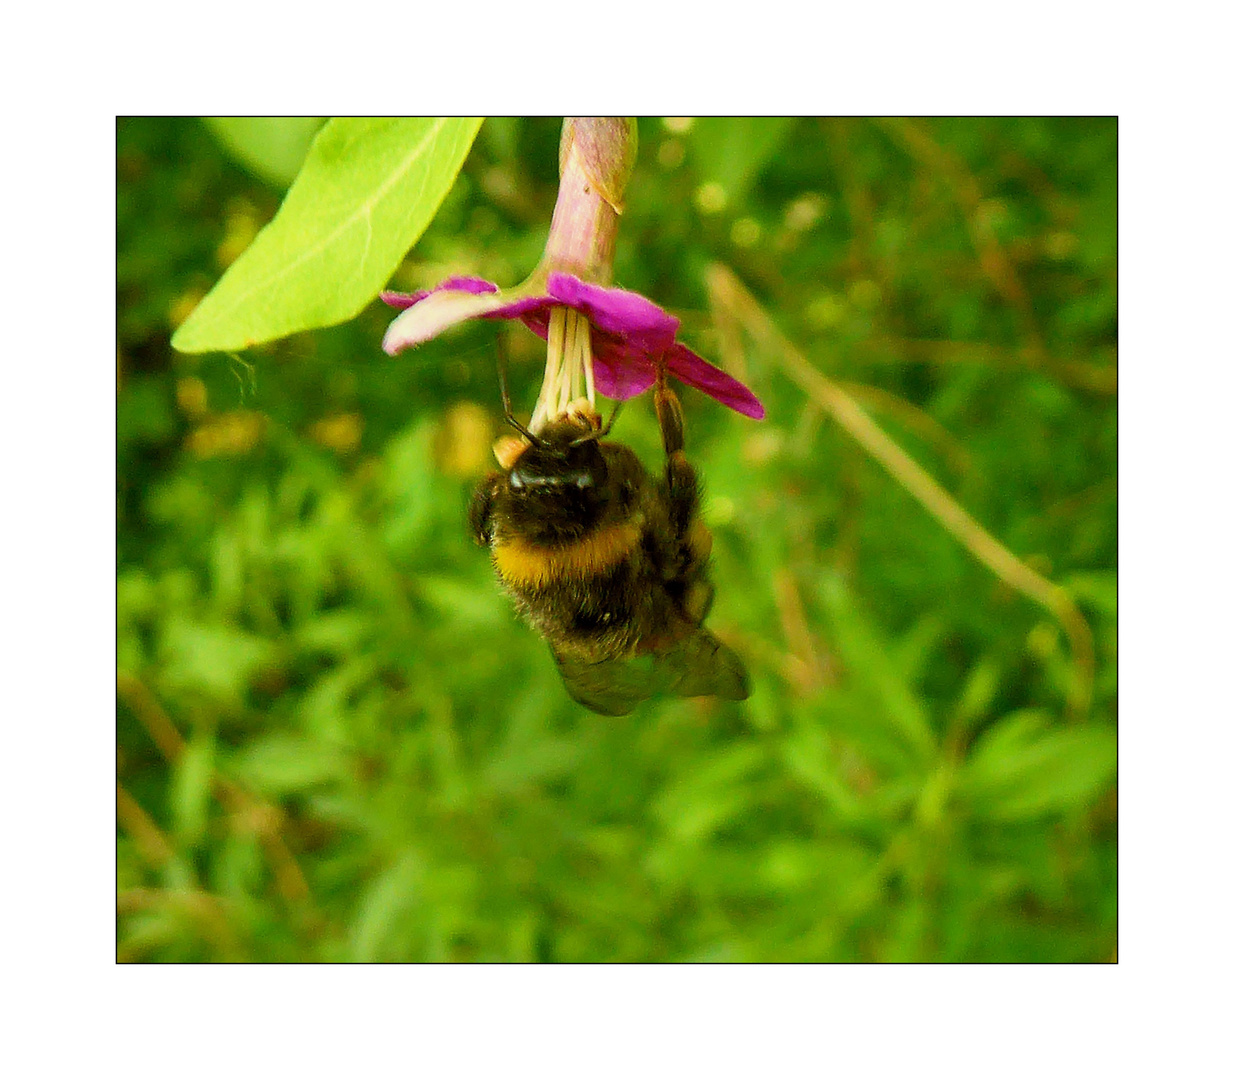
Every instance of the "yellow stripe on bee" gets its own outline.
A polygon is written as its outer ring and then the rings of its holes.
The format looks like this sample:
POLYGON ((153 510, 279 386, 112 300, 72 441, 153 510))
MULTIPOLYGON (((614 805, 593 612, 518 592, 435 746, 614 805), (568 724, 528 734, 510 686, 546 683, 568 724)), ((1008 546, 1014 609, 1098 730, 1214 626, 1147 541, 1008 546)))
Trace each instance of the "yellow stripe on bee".
POLYGON ((518 538, 496 543, 493 548, 493 558, 500 576, 512 586, 539 587, 566 577, 592 577, 615 566, 633 550, 639 541, 641 530, 637 522, 627 522, 623 524, 610 526, 571 544, 554 548, 533 546, 518 538))

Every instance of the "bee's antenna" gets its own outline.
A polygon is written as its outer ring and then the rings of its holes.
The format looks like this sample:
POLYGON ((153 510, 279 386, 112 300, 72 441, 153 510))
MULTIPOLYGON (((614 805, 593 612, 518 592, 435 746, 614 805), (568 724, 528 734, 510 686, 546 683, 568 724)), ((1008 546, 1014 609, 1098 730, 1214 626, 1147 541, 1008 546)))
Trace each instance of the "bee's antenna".
POLYGON ((607 422, 597 436, 598 439, 606 437, 610 432, 620 411, 621 411, 625 401, 619 400, 614 403, 613 409, 607 422))
POLYGON ((498 370, 500 387, 504 411, 505 421, 522 435, 533 446, 539 448, 541 444, 539 439, 534 435, 515 418, 512 412, 506 376, 507 364, 507 349, 504 335, 499 333, 497 339, 498 370))

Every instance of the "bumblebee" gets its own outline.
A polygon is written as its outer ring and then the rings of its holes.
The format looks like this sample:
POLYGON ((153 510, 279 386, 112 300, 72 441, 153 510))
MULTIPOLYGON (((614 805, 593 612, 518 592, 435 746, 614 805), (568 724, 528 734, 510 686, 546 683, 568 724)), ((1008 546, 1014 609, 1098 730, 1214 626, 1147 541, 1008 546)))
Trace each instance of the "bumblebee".
POLYGON ((625 715, 650 696, 712 696, 741 701, 749 696, 749 678, 740 657, 703 627, 714 593, 706 573, 712 538, 699 516, 700 482, 684 454, 683 416, 679 400, 660 376, 654 397, 666 458, 663 477, 652 477, 629 447, 605 440, 616 412, 606 428, 589 406, 576 407, 534 435, 506 416, 523 436, 499 442, 497 453, 503 471, 489 475, 476 490, 468 514, 475 540, 489 548, 498 578, 521 616, 548 642, 569 694, 583 706, 604 715, 625 715))

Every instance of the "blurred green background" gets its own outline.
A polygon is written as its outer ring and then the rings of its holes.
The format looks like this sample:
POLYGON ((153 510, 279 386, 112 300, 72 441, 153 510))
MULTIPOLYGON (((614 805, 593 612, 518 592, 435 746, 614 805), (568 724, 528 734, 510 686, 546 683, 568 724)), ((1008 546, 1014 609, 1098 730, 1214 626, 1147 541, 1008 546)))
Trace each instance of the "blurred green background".
MULTIPOLYGON (((644 120, 619 243, 616 279, 680 315, 685 342, 744 377, 767 406, 767 420, 753 423, 684 388, 689 453, 705 478, 717 597, 709 625, 747 658, 755 688, 749 702, 665 701, 618 719, 587 714, 565 696, 547 648, 516 620, 465 526, 465 506, 500 427, 495 341, 507 334, 516 411, 529 412, 542 375, 543 345, 522 327, 473 324, 392 361, 378 347, 391 312, 376 303, 353 323, 236 355, 176 355, 169 335, 275 211, 313 121, 287 126, 272 164, 246 166, 243 138, 192 119, 120 119, 117 131, 118 956, 124 961, 1108 961, 1116 951, 1116 121, 1102 119, 644 120), (1052 615, 985 568, 785 374, 783 357, 715 317, 704 282, 712 263, 730 267, 786 336, 1024 563, 1070 592, 1093 633, 1091 706, 1068 710, 1074 668, 1067 636, 1052 615)), ((537 263, 555 198, 559 119, 487 121, 454 190, 392 284, 419 288, 459 271, 514 285, 537 263)), ((659 468, 654 410, 641 398, 624 411, 615 434, 659 468)))

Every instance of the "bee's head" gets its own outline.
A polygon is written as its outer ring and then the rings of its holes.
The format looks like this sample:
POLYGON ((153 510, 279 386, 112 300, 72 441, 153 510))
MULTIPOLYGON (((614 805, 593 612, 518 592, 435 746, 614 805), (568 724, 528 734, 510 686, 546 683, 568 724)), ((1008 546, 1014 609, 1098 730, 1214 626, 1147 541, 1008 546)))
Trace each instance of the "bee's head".
POLYGON ((563 420, 548 424, 535 438, 534 443, 523 447, 508 467, 508 485, 512 507, 528 530, 545 538, 579 537, 598 523, 607 507, 609 470, 596 430, 570 421, 563 420))
POLYGON ((529 446, 520 454, 510 470, 509 479, 512 490, 560 494, 570 492, 583 493, 601 489, 607 478, 607 466, 598 442, 595 438, 578 439, 576 428, 558 432, 550 431, 541 435, 537 445, 529 446))

